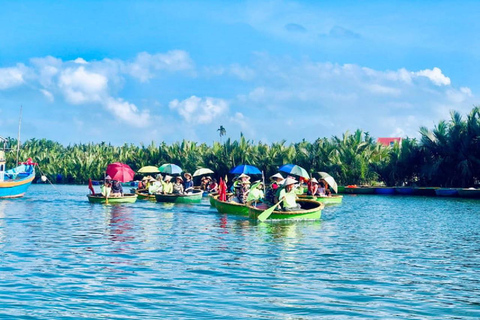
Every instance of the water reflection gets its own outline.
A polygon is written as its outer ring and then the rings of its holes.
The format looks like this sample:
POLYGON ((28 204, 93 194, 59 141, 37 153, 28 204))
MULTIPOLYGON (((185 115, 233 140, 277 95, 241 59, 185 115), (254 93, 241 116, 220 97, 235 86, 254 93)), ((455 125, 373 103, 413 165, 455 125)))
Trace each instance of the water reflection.
POLYGON ((110 240, 118 242, 125 242, 130 241, 135 239, 134 234, 132 230, 134 226, 132 216, 132 208, 129 206, 104 206, 106 218, 108 222, 107 225, 107 234, 110 240))
POLYGON ((6 226, 5 221, 5 211, 7 203, 4 201, 0 201, 0 248, 3 248, 6 239, 5 234, 5 230, 6 226))

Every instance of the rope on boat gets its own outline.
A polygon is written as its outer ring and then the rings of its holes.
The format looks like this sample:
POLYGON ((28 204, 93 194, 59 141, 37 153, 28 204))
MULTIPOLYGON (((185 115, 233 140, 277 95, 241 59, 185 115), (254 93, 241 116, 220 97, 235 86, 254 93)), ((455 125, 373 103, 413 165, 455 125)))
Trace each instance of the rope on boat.
POLYGON ((48 178, 41 169, 39 164, 37 164, 37 167, 41 174, 41 176, 44 176, 51 186, 58 192, 60 191, 55 187, 55 186, 48 178))

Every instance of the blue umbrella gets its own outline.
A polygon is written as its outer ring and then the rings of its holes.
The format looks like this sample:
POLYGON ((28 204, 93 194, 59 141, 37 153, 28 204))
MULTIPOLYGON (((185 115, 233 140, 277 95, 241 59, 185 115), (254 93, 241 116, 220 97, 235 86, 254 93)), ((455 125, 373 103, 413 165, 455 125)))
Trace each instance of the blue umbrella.
POLYGON ((280 171, 294 175, 301 176, 299 177, 309 178, 309 176, 306 170, 303 168, 297 165, 291 164, 287 164, 280 167, 279 170, 280 171))
POLYGON ((239 165, 230 170, 231 175, 232 174, 262 174, 262 173, 257 167, 250 165, 239 165))
POLYGON ((182 170, 178 165, 172 164, 164 164, 158 168, 161 173, 172 174, 181 174, 182 170))

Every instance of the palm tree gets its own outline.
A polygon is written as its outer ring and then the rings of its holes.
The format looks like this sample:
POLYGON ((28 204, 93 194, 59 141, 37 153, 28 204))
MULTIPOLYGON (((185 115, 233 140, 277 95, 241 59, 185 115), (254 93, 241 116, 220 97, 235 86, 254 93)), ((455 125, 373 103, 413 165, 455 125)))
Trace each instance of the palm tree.
POLYGON ((220 138, 222 141, 222 136, 226 135, 226 129, 222 126, 224 125, 220 125, 219 129, 216 130, 219 132, 220 138))

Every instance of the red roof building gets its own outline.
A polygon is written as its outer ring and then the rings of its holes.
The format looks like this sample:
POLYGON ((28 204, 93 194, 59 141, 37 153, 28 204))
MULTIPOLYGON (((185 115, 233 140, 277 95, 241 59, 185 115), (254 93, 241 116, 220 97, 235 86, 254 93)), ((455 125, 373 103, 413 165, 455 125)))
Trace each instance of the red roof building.
POLYGON ((395 142, 399 142, 397 143, 401 144, 402 138, 398 137, 394 137, 392 138, 379 138, 377 139, 377 143, 379 143, 385 146, 393 146, 395 142))

